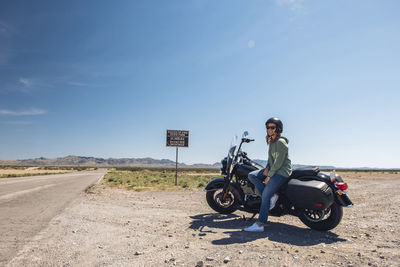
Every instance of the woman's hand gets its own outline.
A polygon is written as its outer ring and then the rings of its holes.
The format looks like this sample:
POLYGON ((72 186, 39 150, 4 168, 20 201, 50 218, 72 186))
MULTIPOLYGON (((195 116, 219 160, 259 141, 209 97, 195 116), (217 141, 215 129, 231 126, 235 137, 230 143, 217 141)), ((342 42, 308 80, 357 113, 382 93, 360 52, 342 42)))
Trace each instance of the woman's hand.
POLYGON ((263 175, 268 177, 268 172, 269 172, 268 168, 266 168, 263 173, 263 175))
POLYGON ((264 180, 264 184, 267 185, 270 179, 270 177, 268 177, 264 180))

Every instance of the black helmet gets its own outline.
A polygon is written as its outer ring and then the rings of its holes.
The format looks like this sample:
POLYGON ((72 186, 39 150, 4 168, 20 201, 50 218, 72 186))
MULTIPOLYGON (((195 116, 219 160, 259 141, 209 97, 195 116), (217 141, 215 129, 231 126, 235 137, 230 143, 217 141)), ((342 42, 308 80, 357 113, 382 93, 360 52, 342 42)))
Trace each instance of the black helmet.
POLYGON ((276 124, 278 131, 276 132, 281 133, 282 133, 283 129, 283 125, 282 121, 278 118, 271 118, 267 120, 265 124, 267 126, 268 123, 272 123, 276 124))

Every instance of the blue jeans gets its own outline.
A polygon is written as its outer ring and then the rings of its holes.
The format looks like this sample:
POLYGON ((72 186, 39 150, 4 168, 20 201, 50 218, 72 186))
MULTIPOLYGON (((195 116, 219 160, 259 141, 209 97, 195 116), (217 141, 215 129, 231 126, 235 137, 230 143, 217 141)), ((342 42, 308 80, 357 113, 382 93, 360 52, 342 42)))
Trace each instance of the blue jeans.
POLYGON ((266 186, 264 183, 265 177, 263 173, 265 169, 254 171, 248 174, 248 178, 255 186, 261 196, 262 201, 261 204, 258 221, 264 224, 266 223, 268 218, 270 206, 270 199, 287 180, 287 178, 278 174, 273 175, 270 179, 266 186))

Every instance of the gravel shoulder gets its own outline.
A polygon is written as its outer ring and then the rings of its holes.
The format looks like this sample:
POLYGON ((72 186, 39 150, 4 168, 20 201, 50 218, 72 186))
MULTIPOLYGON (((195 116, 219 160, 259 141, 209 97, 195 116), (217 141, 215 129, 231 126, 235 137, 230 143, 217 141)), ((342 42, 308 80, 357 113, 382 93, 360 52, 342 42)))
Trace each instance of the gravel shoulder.
POLYGON ((9 262, 8 266, 172 266, 222 266, 285 266, 400 266, 400 236, 399 232, 400 198, 400 174, 356 173, 344 173, 342 176, 349 185, 349 194, 356 206, 349 208, 345 208, 342 222, 330 232, 320 232, 309 229, 293 216, 270 217, 270 223, 263 233, 246 233, 241 230, 254 221, 244 220, 242 216, 251 217, 249 213, 238 211, 230 215, 219 215, 209 208, 205 200, 205 192, 188 190, 152 192, 136 192, 110 188, 101 183, 94 186, 85 195, 78 199, 61 214, 51 220, 48 226, 25 245, 15 258, 9 262))

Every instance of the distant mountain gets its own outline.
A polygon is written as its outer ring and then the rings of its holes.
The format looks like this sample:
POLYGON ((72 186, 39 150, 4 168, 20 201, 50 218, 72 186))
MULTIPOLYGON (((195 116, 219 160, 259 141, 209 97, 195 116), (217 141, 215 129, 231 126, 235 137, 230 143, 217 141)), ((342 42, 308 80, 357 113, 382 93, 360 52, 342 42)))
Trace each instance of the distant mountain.
MULTIPOLYGON (((101 158, 78 156, 69 155, 71 156, 62 157, 53 159, 41 157, 40 158, 19 160, 0 160, 0 166, 71 166, 94 167, 162 167, 171 168, 175 167, 175 161, 167 159, 155 159, 147 157, 145 158, 106 158, 108 159, 101 158)), ((357 170, 385 170, 385 168, 356 167, 354 168, 345 168, 323 165, 312 165, 292 164, 292 169, 312 167, 318 167, 323 170, 330 170, 334 169, 338 170, 342 169, 357 170)), ((213 164, 201 164, 203 163, 189 165, 184 163, 178 163, 178 167, 183 168, 222 168, 220 161, 213 164)), ((262 166, 266 166, 267 162, 266 160, 255 159, 254 161, 262 166)))
MULTIPOLYGON (((168 159, 160 159, 160 160, 147 157, 148 158, 107 158, 109 159, 91 157, 77 156, 70 155, 70 156, 63 157, 52 159, 42 157, 33 159, 15 160, 0 160, 0 166, 5 166, 9 165, 16 166, 71 166, 94 167, 125 167, 129 166, 136 167, 175 167, 176 163, 168 159)), ((178 167, 203 168, 215 168, 219 167, 209 164, 195 164, 189 165, 182 163, 178 163, 178 167)))
MULTIPOLYGON (((292 164, 292 168, 294 169, 303 168, 318 167, 318 168, 323 170, 330 169, 338 169, 334 166, 318 165, 308 165, 296 164, 292 164)), ((267 165, 267 161, 265 160, 255 159, 254 161, 259 164, 265 167, 267 165)))

